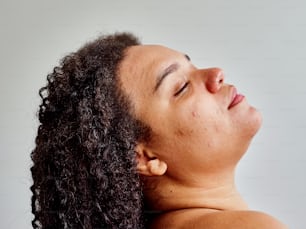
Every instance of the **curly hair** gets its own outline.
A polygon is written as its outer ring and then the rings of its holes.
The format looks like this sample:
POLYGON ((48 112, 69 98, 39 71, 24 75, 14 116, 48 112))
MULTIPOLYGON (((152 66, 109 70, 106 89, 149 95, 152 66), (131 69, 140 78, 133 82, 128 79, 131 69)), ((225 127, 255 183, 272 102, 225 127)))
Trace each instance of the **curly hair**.
POLYGON ((117 73, 119 64, 124 58, 126 47, 141 44, 134 35, 127 33, 117 33, 112 35, 106 35, 86 44, 76 52, 70 54, 63 58, 58 66, 47 77, 47 85, 39 90, 39 94, 42 99, 38 115, 40 123, 36 139, 36 145, 31 154, 33 165, 31 169, 33 184, 31 188, 32 194, 32 212, 34 216, 32 222, 33 228, 84 228, 88 229, 99 228, 144 228, 142 184, 136 170, 135 145, 140 138, 146 139, 150 134, 150 128, 134 118, 132 104, 120 89, 117 73))

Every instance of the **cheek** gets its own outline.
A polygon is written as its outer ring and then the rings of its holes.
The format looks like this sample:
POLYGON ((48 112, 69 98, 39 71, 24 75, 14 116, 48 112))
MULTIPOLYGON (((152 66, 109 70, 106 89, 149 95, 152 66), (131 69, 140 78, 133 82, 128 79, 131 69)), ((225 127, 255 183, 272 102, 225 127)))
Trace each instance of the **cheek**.
POLYGON ((173 138, 189 136, 194 132, 193 124, 192 126, 194 120, 198 117, 198 115, 196 111, 192 111, 189 106, 185 104, 184 106, 180 106, 179 108, 175 107, 175 108, 170 110, 170 111, 167 115, 165 120, 165 124, 163 128, 167 129, 167 133, 170 138, 173 138))
POLYGON ((234 125, 227 112, 228 111, 216 106, 210 106, 210 109, 206 109, 205 107, 198 106, 197 109, 193 109, 190 113, 189 119, 193 123, 194 129, 192 139, 194 145, 198 145, 201 149, 201 150, 213 153, 222 151, 225 145, 229 144, 229 140, 233 137, 234 132, 233 128, 239 128, 234 125))
POLYGON ((205 102, 203 106, 203 103, 197 103, 191 108, 191 112, 187 118, 193 122, 194 122, 195 129, 196 128, 204 130, 205 132, 218 133, 224 131, 224 130, 228 125, 228 118, 224 111, 214 103, 210 101, 205 102))
POLYGON ((174 127, 174 134, 178 141, 184 141, 189 143, 196 144, 203 143, 208 146, 212 144, 213 139, 216 139, 220 133, 222 133, 224 125, 220 121, 221 111, 216 111, 210 110, 212 111, 207 112, 207 110, 200 107, 192 107, 185 113, 181 116, 177 118, 174 127))

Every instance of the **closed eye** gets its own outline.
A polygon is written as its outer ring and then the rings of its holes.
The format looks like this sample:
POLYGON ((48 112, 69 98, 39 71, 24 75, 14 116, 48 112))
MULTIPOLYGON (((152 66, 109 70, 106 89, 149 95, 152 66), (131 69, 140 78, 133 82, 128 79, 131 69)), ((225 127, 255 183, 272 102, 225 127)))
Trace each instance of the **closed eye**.
POLYGON ((189 83, 190 82, 186 82, 177 92, 176 91, 174 95, 175 97, 179 95, 183 92, 184 92, 187 87, 188 87, 189 83))

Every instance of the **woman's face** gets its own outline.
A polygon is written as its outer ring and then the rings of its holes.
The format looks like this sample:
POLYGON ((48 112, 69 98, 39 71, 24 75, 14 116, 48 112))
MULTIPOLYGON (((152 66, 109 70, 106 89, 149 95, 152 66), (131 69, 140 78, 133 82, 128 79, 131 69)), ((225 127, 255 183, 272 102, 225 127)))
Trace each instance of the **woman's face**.
POLYGON ((200 69, 194 66, 186 55, 162 46, 152 45, 141 45, 128 48, 126 55, 119 68, 119 77, 123 91, 127 94, 133 105, 136 117, 152 128, 153 136, 150 142, 146 143, 149 148, 159 158, 167 163, 169 175, 178 176, 182 178, 186 176, 190 178, 197 173, 207 173, 232 167, 236 164, 246 150, 252 138, 259 128, 261 123, 261 117, 257 110, 248 104, 245 98, 237 93, 235 87, 224 83, 224 76, 222 70, 217 68, 200 69))

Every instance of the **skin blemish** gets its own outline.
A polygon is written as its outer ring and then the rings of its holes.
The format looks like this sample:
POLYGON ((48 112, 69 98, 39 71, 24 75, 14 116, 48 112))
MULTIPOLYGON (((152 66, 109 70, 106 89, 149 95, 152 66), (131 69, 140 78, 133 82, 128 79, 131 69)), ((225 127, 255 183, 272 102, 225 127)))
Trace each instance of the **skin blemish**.
POLYGON ((191 111, 192 117, 196 118, 200 116, 199 115, 196 111, 192 111, 192 113, 191 111))

